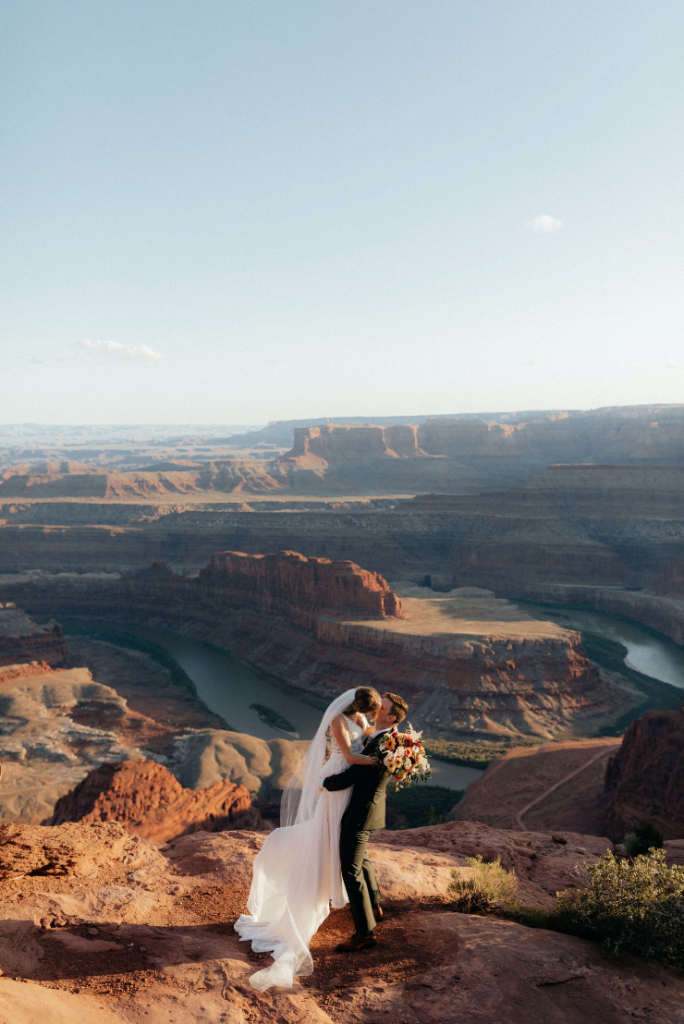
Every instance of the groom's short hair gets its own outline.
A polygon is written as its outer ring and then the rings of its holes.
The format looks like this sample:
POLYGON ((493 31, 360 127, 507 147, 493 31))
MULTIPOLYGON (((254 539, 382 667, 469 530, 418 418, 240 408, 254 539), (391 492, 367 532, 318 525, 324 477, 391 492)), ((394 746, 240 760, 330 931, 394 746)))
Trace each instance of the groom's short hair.
POLYGON ((394 716, 396 724, 400 724, 406 716, 408 712, 408 704, 402 697, 390 692, 383 693, 383 698, 391 700, 392 706, 392 713, 394 716))

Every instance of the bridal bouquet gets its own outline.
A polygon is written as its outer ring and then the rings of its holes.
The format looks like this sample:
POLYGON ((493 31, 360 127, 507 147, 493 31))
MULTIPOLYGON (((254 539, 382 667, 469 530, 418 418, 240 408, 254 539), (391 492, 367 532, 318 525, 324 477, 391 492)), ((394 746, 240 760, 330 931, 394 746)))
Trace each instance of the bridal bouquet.
POLYGON ((420 739, 422 735, 408 726, 404 733, 393 730, 382 735, 378 748, 378 761, 389 770, 394 791, 410 785, 415 781, 425 781, 431 776, 431 769, 420 739))

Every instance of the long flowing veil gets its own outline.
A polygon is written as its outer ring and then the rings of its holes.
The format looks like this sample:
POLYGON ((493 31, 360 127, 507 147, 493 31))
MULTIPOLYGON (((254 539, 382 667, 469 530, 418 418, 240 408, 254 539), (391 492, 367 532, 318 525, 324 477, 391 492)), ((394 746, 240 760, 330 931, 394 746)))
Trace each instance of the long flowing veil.
POLYGON ((281 826, 288 826, 304 822, 313 818, 319 793, 318 781, 325 761, 327 734, 331 724, 353 701, 356 693, 355 689, 349 689, 333 701, 324 712, 321 722, 306 755, 286 785, 283 793, 281 805, 281 826))

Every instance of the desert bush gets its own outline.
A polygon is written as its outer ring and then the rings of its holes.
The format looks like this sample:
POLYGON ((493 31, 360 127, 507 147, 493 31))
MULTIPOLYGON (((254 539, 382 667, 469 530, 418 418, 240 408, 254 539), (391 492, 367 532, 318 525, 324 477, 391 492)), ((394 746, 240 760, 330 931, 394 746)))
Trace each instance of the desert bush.
POLYGON ((461 879, 456 870, 452 870, 453 881, 449 884, 448 893, 453 899, 454 910, 463 913, 489 913, 506 909, 514 903, 517 891, 517 880, 514 871, 508 871, 502 867, 500 857, 492 862, 484 862, 482 855, 472 858, 466 858, 466 864, 473 868, 474 874, 470 879, 461 879))
POLYGON ((649 959, 657 959, 684 971, 684 867, 667 865, 664 849, 653 849, 647 854, 636 856, 634 860, 618 859, 610 852, 588 867, 590 883, 587 888, 557 893, 558 907, 549 922, 552 928, 600 941, 615 954, 633 954, 649 959))
POLYGON ((444 787, 419 785, 387 793, 388 829, 393 830, 439 824, 447 820, 446 816, 462 796, 462 791, 455 791, 444 787))
POLYGON ((628 834, 624 840, 625 851, 630 858, 646 854, 653 848, 658 849, 663 847, 664 838, 662 833, 654 826, 652 822, 649 821, 635 827, 632 833, 628 834))
POLYGON ((483 769, 506 753, 513 745, 528 745, 538 741, 534 740, 527 741, 524 739, 516 740, 514 744, 509 741, 456 741, 437 738, 423 738, 423 745, 429 757, 461 765, 483 769))

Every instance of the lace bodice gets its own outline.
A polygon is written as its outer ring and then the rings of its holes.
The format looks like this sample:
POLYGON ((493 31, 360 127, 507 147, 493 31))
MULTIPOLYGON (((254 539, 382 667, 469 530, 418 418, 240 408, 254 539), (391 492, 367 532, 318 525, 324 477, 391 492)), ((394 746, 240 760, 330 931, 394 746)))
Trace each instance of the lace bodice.
MULTIPOLYGON (((356 722, 344 715, 344 717, 349 735, 351 748, 354 753, 361 753, 363 749, 364 733, 368 724, 366 718, 362 716, 363 725, 357 725, 356 722)), ((332 748, 330 756, 324 767, 323 773, 325 776, 337 773, 346 769, 348 764, 333 734, 332 741, 332 748)))

